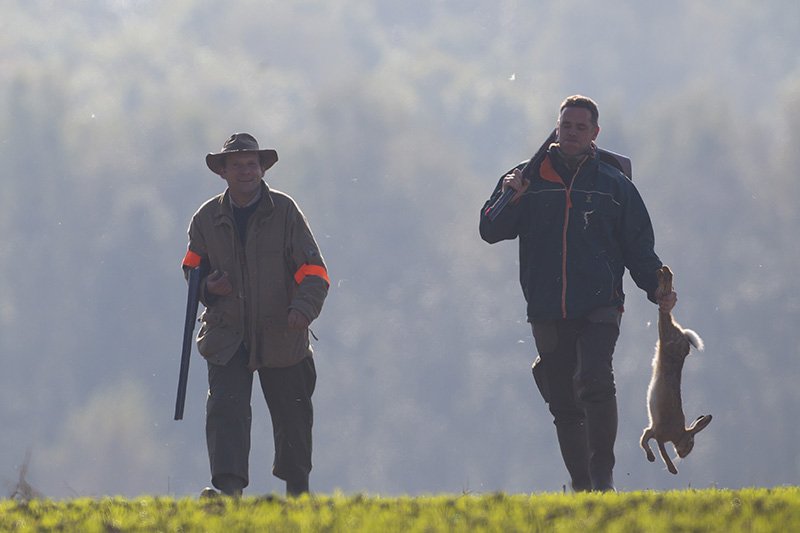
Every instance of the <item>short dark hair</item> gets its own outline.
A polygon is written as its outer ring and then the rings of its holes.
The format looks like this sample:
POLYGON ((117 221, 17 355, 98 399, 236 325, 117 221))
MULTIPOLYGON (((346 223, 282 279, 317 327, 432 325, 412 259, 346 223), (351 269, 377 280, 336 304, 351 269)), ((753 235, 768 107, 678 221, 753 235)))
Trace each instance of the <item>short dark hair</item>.
POLYGON ((592 123, 596 126, 598 125, 599 111, 596 103, 591 98, 580 95, 573 95, 566 98, 561 104, 559 114, 567 107, 575 107, 587 109, 590 113, 592 123))

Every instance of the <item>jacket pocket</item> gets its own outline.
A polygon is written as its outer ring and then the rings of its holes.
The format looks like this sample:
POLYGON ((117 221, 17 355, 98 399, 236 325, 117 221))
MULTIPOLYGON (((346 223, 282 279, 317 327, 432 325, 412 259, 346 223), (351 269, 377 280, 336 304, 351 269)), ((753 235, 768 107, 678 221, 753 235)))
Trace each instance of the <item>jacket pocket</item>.
POLYGON ((204 357, 212 361, 226 360, 238 347, 241 343, 243 333, 226 321, 226 313, 211 309, 206 309, 200 316, 201 326, 197 336, 197 345, 199 353, 204 357))
POLYGON ((595 238, 599 236, 607 239, 612 235, 619 223, 622 213, 621 206, 614 201, 611 197, 605 195, 597 194, 595 195, 587 195, 587 198, 595 198, 591 201, 582 203, 581 205, 575 207, 574 213, 579 219, 575 221, 586 235, 591 238, 595 238))
POLYGON ((586 318, 590 323, 601 324, 609 324, 619 328, 621 323, 621 318, 622 314, 618 307, 601 307, 593 310, 587 314, 586 318))
POLYGON ((310 354, 307 329, 289 329, 286 319, 280 320, 267 318, 262 330, 261 347, 270 366, 287 366, 295 363, 310 354))

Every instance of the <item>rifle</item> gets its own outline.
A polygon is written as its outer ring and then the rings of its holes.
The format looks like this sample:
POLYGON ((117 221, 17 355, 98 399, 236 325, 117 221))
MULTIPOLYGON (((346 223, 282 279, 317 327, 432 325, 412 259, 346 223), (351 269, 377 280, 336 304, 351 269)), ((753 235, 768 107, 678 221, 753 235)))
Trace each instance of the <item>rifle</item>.
POLYGON ((201 275, 201 268, 197 267, 188 270, 188 294, 183 339, 177 394, 175 409, 174 420, 182 420, 183 416, 187 384, 192 342, 195 322, 196 322, 199 303, 199 298, 201 275))
MULTIPOLYGON (((631 180, 632 178, 632 167, 630 159, 626 156, 609 151, 601 148, 597 148, 597 152, 600 160, 618 169, 631 180)), ((556 139, 556 129, 550 135, 531 158, 521 169, 523 179, 536 168, 532 165, 540 163, 547 151, 549 147, 556 139)), ((492 223, 514 195, 516 191, 508 187, 505 192, 500 195, 497 200, 485 209, 484 214, 492 223)))

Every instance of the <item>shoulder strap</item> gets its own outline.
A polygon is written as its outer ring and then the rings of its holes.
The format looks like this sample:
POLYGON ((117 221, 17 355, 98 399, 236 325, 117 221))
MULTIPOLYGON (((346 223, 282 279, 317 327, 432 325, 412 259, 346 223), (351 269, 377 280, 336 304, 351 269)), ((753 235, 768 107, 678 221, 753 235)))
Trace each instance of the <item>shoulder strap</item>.
POLYGON ((632 166, 630 158, 602 148, 597 148, 597 153, 600 161, 605 163, 615 168, 621 172, 627 177, 632 180, 632 166))

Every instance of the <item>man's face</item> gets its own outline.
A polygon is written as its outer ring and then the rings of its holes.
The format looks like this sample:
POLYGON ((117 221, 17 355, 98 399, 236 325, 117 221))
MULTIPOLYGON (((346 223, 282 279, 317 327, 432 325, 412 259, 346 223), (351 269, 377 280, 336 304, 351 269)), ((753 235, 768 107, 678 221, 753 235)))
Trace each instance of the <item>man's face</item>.
POLYGON ((238 152, 227 155, 225 159, 225 163, 220 175, 227 182, 232 196, 238 203, 251 200, 256 194, 260 186, 260 182, 264 172, 261 167, 259 155, 253 152, 238 152))
POLYGON ((588 151, 593 140, 595 140, 599 132, 599 127, 593 124, 591 120, 591 112, 587 109, 579 107, 566 107, 561 111, 557 125, 557 140, 561 150, 565 155, 574 156, 582 154, 588 151))

